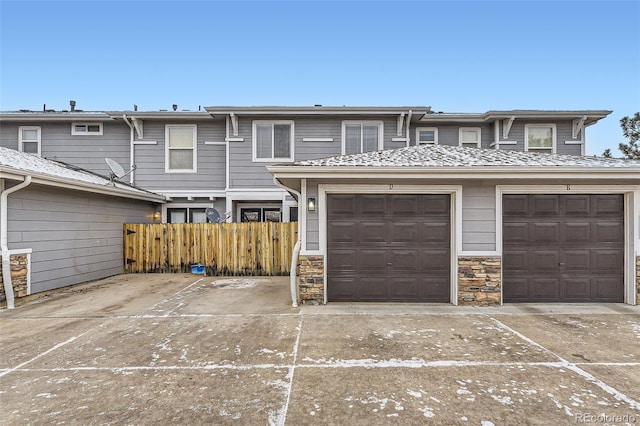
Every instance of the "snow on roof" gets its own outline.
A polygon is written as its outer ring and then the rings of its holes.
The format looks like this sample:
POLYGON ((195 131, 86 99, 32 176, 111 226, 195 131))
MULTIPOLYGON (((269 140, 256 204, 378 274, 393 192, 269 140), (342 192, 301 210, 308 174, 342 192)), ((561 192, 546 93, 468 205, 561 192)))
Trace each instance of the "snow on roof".
POLYGON ((292 166, 322 166, 377 167, 477 167, 498 166, 555 167, 640 168, 640 160, 629 160, 609 158, 565 155, 515 151, 511 150, 482 149, 440 145, 420 145, 396 149, 333 157, 311 160, 306 160, 288 164, 292 166))
POLYGON ((0 171, 7 168, 24 172, 25 175, 30 174, 35 174, 39 177, 49 177, 58 180, 62 180, 84 184, 101 186, 108 189, 114 189, 127 192, 132 196, 156 197, 161 198, 161 196, 157 194, 120 182, 113 182, 108 178, 98 174, 64 163, 43 158, 33 154, 28 154, 12 149, 0 147, 0 171))

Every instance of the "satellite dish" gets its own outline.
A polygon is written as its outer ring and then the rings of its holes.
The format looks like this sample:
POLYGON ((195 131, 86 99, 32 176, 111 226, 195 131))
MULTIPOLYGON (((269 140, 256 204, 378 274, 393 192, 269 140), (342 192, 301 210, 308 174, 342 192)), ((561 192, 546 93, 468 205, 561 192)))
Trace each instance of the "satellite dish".
POLYGON ((118 179, 122 178, 125 174, 124 168, 117 162, 116 161, 109 158, 105 158, 105 161, 109 167, 114 177, 117 177, 118 179))
POLYGON ((106 162, 111 171, 110 177, 111 183, 115 179, 119 180, 130 173, 137 168, 136 167, 135 164, 130 171, 126 172, 120 164, 114 160, 109 158, 105 158, 105 162, 106 162))
POLYGON ((219 223, 220 221, 220 215, 218 211, 214 208, 206 208, 205 213, 208 220, 212 223, 219 223))

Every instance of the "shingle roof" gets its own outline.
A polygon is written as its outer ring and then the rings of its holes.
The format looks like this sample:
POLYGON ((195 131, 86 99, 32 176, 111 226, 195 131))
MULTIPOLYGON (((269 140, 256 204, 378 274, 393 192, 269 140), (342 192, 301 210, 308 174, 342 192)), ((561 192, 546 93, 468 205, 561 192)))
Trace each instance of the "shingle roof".
POLYGON ((597 157, 579 156, 525 152, 509 150, 483 149, 438 145, 421 145, 390 150, 338 156, 319 159, 298 161, 289 165, 296 166, 328 166, 369 167, 491 167, 501 166, 554 167, 640 168, 640 160, 631 160, 597 157))
POLYGON ((32 174, 36 174, 44 179, 48 178, 70 182, 77 182, 83 184, 95 185, 97 187, 111 188, 119 191, 122 195, 139 196, 162 198, 157 194, 120 182, 112 181, 108 178, 95 173, 60 162, 46 159, 35 155, 21 152, 8 148, 0 147, 0 172, 5 171, 20 171, 23 175, 32 174))

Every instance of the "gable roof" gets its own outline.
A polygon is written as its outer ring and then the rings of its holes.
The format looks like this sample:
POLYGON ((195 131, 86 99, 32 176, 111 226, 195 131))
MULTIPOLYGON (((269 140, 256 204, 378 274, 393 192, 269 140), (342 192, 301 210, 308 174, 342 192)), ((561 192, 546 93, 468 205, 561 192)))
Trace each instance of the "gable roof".
POLYGON ((441 145, 420 145, 390 150, 368 152, 359 154, 347 155, 311 160, 299 161, 291 164, 297 166, 328 166, 385 167, 467 167, 500 166, 553 167, 566 166, 593 167, 640 167, 640 161, 598 157, 578 156, 527 152, 499 149, 483 149, 441 145))
POLYGON ((156 202, 164 202, 165 200, 163 196, 120 182, 112 181, 106 177, 68 164, 39 157, 35 155, 21 152, 8 148, 0 147, 0 178, 23 180, 25 176, 32 175, 32 182, 41 184, 110 195, 156 202))
POLYGON ((585 179, 609 177, 619 179, 640 179, 640 160, 633 160, 527 152, 508 150, 483 149, 441 145, 420 145, 396 149, 299 161, 292 163, 269 166, 268 170, 278 178, 334 177, 347 178, 360 177, 373 178, 391 175, 422 178, 497 178, 514 177, 557 178, 570 176, 574 178, 585 179))

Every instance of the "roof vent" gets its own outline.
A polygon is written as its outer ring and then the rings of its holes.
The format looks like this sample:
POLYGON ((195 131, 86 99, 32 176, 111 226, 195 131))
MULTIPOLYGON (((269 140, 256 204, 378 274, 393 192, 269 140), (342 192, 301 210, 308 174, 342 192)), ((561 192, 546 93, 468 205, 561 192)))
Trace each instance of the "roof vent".
POLYGON ((76 101, 75 100, 71 100, 69 101, 70 105, 70 109, 72 113, 73 111, 74 113, 76 105, 76 101))
POLYGON ((177 104, 173 104, 172 107, 173 111, 177 111, 178 106, 177 104))

